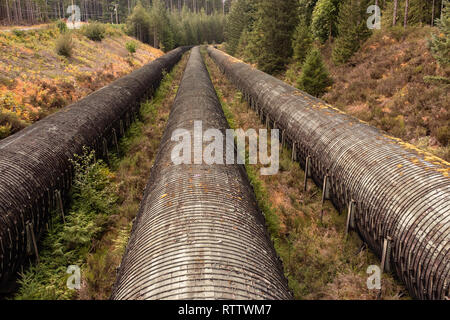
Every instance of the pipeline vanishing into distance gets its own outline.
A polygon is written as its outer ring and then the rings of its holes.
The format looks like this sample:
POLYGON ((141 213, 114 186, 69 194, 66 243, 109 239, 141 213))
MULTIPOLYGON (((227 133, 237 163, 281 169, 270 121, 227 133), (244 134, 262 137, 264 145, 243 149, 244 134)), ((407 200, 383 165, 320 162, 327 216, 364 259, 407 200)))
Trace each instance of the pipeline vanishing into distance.
MULTIPOLYGON (((282 144, 292 147, 292 155, 305 169, 305 186, 309 177, 323 188, 323 201, 330 199, 340 211, 347 209, 347 229, 353 228, 381 259, 382 268, 396 273, 414 297, 421 299, 450 299, 450 164, 387 134, 315 98, 210 46, 208 52, 224 74, 234 83, 267 126, 280 129, 282 144)), ((195 121, 202 121, 204 129, 216 128, 223 132, 229 127, 197 46, 192 52, 174 103, 171 113, 112 293, 111 299, 292 299, 281 263, 275 252, 243 165, 173 164, 171 154, 175 143, 171 138, 176 129, 186 129, 192 133, 195 121)), ((189 47, 174 50, 143 67, 0 142, 0 292, 7 291, 8 282, 31 254, 37 254, 37 244, 46 227, 52 210, 62 207, 71 187, 73 172, 71 160, 75 154, 81 154, 84 146, 96 151, 97 156, 108 159, 108 148, 114 146, 136 117, 141 100, 152 94, 161 81, 165 70, 170 70, 189 47)))
POLYGON ((413 296, 420 299, 450 299, 449 289, 450 273, 450 164, 418 149, 332 107, 321 100, 313 97, 216 49, 209 47, 208 53, 226 76, 241 92, 267 125, 280 129, 282 143, 292 146, 293 156, 305 169, 306 178, 311 177, 323 190, 323 199, 331 199, 339 210, 348 209, 347 225, 354 227, 363 239, 382 259, 382 267, 388 270, 394 270, 413 296))
POLYGON ((9 137, 0 142, 0 292, 5 287, 9 279, 13 276, 29 254, 36 253, 36 244, 45 227, 52 209, 60 207, 71 186, 73 170, 70 160, 76 154, 81 154, 84 146, 96 151, 97 156, 108 157, 108 146, 117 146, 117 141, 131 124, 139 110, 141 100, 151 95, 160 83, 164 71, 169 71, 179 60, 188 47, 182 47, 170 52, 128 75, 117 80, 77 102, 9 137))
POLYGON ((277 256, 266 229, 264 217, 257 205, 254 193, 243 165, 173 164, 171 154, 176 142, 172 141, 172 134, 178 129, 185 129, 193 135, 194 121, 202 121, 203 129, 216 128, 225 135, 228 124, 200 53, 199 47, 195 47, 192 51, 175 100, 171 112, 139 211, 133 226, 131 235, 113 290, 111 299, 291 299, 292 295, 288 288, 281 261, 277 256))

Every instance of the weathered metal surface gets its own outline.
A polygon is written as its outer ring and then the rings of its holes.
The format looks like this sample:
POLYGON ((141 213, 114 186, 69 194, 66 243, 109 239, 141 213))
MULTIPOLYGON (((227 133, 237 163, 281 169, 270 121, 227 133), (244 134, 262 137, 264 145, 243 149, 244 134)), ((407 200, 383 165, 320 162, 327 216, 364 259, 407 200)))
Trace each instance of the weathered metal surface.
POLYGON ((115 81, 81 100, 5 139, 0 142, 0 289, 23 262, 26 257, 26 249, 30 232, 26 232, 27 225, 32 226, 36 240, 42 232, 48 218, 50 210, 58 206, 59 199, 54 195, 66 196, 71 185, 72 171, 70 161, 74 154, 81 153, 83 145, 95 149, 100 156, 103 152, 104 142, 112 146, 117 135, 123 135, 124 129, 130 125, 130 119, 138 110, 140 100, 152 94, 162 78, 163 70, 170 70, 188 48, 178 48, 126 76, 115 81))
MULTIPOLYGON (((187 129, 193 138, 194 121, 202 121, 203 130, 214 128, 220 130, 224 135, 228 125, 197 46, 192 52, 174 103, 149 180, 113 290, 112 299, 288 299, 292 297, 288 289, 281 262, 277 256, 266 230, 264 217, 258 208, 252 188, 242 165, 198 164, 188 164, 174 165, 171 159, 171 153, 177 142, 171 141, 172 133, 178 129, 187 129)), ((203 148, 210 143, 203 142, 203 148)))
POLYGON ((378 255, 382 254, 384 239, 391 239, 386 255, 386 261, 391 264, 396 273, 404 282, 413 296, 422 299, 445 299, 449 297, 450 267, 450 164, 397 139, 346 114, 315 98, 216 49, 208 48, 208 52, 223 72, 243 93, 268 119, 270 123, 285 131, 287 140, 296 144, 296 157, 303 167, 309 155, 308 165, 314 180, 320 187, 327 174, 332 200, 340 210, 352 203, 352 221, 360 235, 378 255))

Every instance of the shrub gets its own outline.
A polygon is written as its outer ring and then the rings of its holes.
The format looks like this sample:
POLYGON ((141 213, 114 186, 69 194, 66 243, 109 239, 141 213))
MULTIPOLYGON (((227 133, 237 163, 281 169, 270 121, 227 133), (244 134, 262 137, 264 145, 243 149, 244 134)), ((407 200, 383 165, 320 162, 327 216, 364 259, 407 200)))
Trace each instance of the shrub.
POLYGON ((117 24, 111 25, 113 24, 108 24, 106 25, 105 26, 105 34, 110 37, 120 36, 124 34, 125 32, 124 28, 127 26, 123 24, 115 25, 117 24))
POLYGON ((90 23, 87 25, 83 27, 82 32, 86 37, 93 41, 103 41, 101 40, 105 37, 105 33, 106 31, 105 26, 99 23, 95 22, 94 23, 90 23))
POLYGON ((19 38, 23 38, 25 36, 25 32, 23 30, 15 29, 14 28, 13 33, 14 35, 19 38))
POLYGON ((61 34, 66 33, 68 29, 66 24, 65 21, 61 20, 59 20, 56 25, 59 30, 61 34))
POLYGON ((56 44, 56 51, 59 55, 67 57, 71 57, 72 56, 73 48, 73 42, 71 34, 63 34, 57 39, 56 44))
POLYGON ((8 87, 12 86, 15 82, 15 80, 14 79, 10 79, 0 74, 0 85, 4 85, 4 86, 8 87))
POLYGON ((439 128, 438 128, 436 132, 436 137, 439 142, 441 145, 445 146, 449 145, 450 139, 450 129, 448 126, 444 126, 439 128))
POLYGON ((303 90, 314 96, 318 97, 326 92, 326 88, 332 85, 332 81, 326 68, 323 62, 322 57, 318 49, 314 47, 310 52, 306 58, 306 60, 302 67, 302 73, 297 83, 298 87, 303 90))
POLYGON ((24 272, 19 280, 20 287, 14 299, 45 299, 49 300, 74 298, 75 291, 68 289, 66 285, 67 278, 66 269, 68 265, 75 264, 81 265, 86 258, 87 254, 92 248, 92 243, 101 236, 101 232, 106 228, 105 222, 107 217, 115 212, 118 199, 116 186, 113 182, 113 174, 102 161, 95 161, 95 153, 84 147, 82 155, 75 155, 72 162, 75 172, 71 194, 71 205, 65 217, 65 225, 60 219, 59 215, 55 214, 50 218, 52 227, 42 242, 39 264, 31 265, 29 269, 24 272))
POLYGON ((21 130, 27 126, 27 123, 19 118, 16 113, 10 112, 1 112, 0 115, 0 139, 6 138, 7 137, 12 134, 21 130))
POLYGON ((134 41, 130 41, 126 43, 126 48, 130 54, 132 54, 136 52, 138 45, 138 43, 134 41))
POLYGON ((425 83, 430 84, 442 84, 446 85, 450 84, 450 78, 445 77, 441 76, 424 76, 423 79, 425 83))
POLYGON ((6 125, 0 126, 0 139, 1 139, 5 138, 9 136, 11 132, 11 124, 7 123, 6 125))

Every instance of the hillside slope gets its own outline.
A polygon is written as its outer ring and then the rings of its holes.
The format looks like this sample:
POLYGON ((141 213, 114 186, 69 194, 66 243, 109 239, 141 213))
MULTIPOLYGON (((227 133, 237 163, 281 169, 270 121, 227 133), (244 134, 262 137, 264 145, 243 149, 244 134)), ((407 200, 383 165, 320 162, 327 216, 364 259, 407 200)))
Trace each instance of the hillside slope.
POLYGON ((326 58, 329 69, 334 81, 333 88, 322 98, 344 111, 381 129, 396 137, 400 138, 449 161, 450 157, 450 131, 449 127, 450 113, 450 93, 448 79, 450 75, 450 70, 444 70, 438 66, 428 47, 428 40, 437 29, 429 27, 412 27, 405 30, 403 28, 383 30, 374 34, 347 64, 339 67, 334 66, 330 60, 330 49, 325 47, 323 53, 326 58))
POLYGON ((120 77, 163 55, 163 52, 140 42, 136 53, 130 55, 125 46, 128 41, 137 41, 125 35, 119 27, 107 26, 106 37, 100 42, 95 42, 88 39, 80 32, 73 32, 73 54, 69 59, 56 53, 56 43, 60 33, 57 27, 52 25, 43 29, 24 31, 0 32, 0 139, 5 137, 65 106, 74 102, 120 77))
MULTIPOLYGON (((449 126, 450 114, 450 93, 449 86, 450 71, 440 68, 427 45, 432 33, 437 33, 438 28, 426 27, 408 27, 405 31, 403 27, 384 29, 373 34, 347 64, 337 66, 332 62, 331 55, 333 45, 328 42, 320 48, 323 57, 334 83, 328 92, 320 98, 345 112, 386 131, 392 135, 450 162, 450 130, 449 126)), ((278 77, 296 87, 301 72, 297 65, 291 64, 286 73, 278 77)))

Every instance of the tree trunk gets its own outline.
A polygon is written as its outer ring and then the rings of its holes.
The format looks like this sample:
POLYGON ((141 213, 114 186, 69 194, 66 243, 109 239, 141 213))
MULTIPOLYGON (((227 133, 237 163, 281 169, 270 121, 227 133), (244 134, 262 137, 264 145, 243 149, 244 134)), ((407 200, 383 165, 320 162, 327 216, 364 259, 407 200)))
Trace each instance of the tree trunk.
POLYGON ((48 20, 48 12, 49 8, 48 4, 48 0, 45 0, 44 16, 45 21, 47 22, 48 20))
POLYGON ((409 5, 409 0, 406 0, 405 5, 404 21, 404 28, 408 27, 407 26, 408 15, 409 5))
POLYGON ((11 22, 11 17, 9 5, 9 0, 6 0, 6 12, 8 24, 12 23, 11 22))
POLYGON ((394 4, 393 19, 393 26, 395 26, 396 25, 397 17, 398 1, 399 0, 394 0, 394 4))
POLYGON ((137 38, 142 42, 143 42, 142 31, 141 33, 141 28, 140 24, 136 24, 136 30, 137 38))
POLYGON ((435 25, 434 24, 434 20, 435 8, 435 0, 432 0, 432 13, 431 22, 431 26, 435 25))
POLYGON ((25 23, 29 23, 30 19, 31 21, 29 14, 30 16, 30 12, 28 4, 29 4, 28 1, 29 0, 25 0, 24 5, 24 17, 25 23))
POLYGON ((329 40, 331 44, 332 36, 332 25, 330 22, 329 31, 329 40))
MULTIPOLYGON (((34 3, 30 0, 29 5, 30 3, 31 17, 32 23, 34 24, 36 23, 35 8, 34 3)), ((37 3, 36 6, 37 8, 37 3)))
POLYGON ((29 0, 27 0, 25 3, 25 8, 24 8, 26 12, 26 23, 33 23, 32 14, 32 7, 29 5, 31 4, 29 0))
POLYGON ((85 14, 84 21, 87 22, 88 22, 89 18, 89 4, 87 0, 85 0, 84 3, 84 12, 85 10, 84 16, 85 14))
POLYGON ((22 23, 23 16, 22 15, 21 1, 19 0, 17 0, 18 13, 19 23, 22 23))

